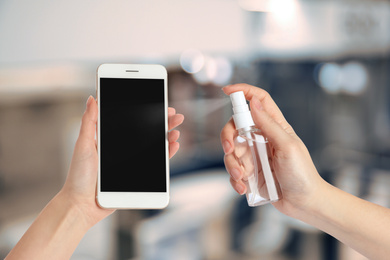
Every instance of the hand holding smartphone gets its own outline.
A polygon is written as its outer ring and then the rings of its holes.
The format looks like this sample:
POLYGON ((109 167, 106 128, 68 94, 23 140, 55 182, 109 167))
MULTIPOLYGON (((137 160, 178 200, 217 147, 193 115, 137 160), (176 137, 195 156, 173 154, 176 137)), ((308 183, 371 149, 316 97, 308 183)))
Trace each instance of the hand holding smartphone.
POLYGON ((162 66, 156 65, 122 64, 101 64, 97 71, 97 95, 99 112, 97 130, 99 165, 97 195, 97 201, 102 208, 124 208, 144 209, 163 208, 167 206, 169 201, 169 163, 168 140, 167 70, 162 66))

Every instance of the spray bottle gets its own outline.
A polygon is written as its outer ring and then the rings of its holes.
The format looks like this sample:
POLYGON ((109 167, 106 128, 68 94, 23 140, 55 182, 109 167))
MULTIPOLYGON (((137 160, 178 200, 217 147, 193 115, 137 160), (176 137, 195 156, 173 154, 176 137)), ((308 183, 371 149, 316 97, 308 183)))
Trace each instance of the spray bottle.
POLYGON ((280 187, 273 173, 273 170, 269 160, 270 156, 270 149, 268 141, 255 126, 249 109, 243 91, 239 91, 231 94, 230 96, 234 113, 233 118, 238 135, 235 141, 235 146, 234 153, 244 173, 243 180, 247 188, 246 198, 247 198, 248 205, 253 207, 278 201, 281 197, 280 187))

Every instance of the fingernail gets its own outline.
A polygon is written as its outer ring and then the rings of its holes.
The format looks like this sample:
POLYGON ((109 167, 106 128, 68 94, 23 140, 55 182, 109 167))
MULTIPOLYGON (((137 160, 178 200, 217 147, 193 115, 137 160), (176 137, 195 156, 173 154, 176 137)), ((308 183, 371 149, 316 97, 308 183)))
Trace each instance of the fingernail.
POLYGON ((243 184, 239 183, 238 183, 236 187, 236 191, 241 195, 243 195, 245 192, 245 188, 246 188, 243 184))
POLYGON ((89 106, 90 105, 92 100, 93 100, 93 97, 91 96, 89 96, 87 100, 86 105, 89 106))
POLYGON ((223 150, 225 154, 229 153, 231 146, 229 142, 230 141, 224 141, 222 145, 223 146, 223 150))
POLYGON ((230 86, 231 85, 228 85, 221 88, 221 89, 226 95, 225 90, 226 88, 230 86))
POLYGON ((233 168, 230 173, 233 178, 237 181, 240 180, 241 176, 241 173, 238 169, 234 168, 233 168))

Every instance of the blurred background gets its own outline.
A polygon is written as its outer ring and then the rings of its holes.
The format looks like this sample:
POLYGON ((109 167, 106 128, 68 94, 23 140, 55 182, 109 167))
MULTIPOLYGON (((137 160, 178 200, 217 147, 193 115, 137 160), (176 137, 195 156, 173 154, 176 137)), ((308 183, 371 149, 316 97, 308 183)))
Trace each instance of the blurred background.
POLYGON ((365 259, 323 232, 278 213, 271 205, 249 208, 244 197, 236 194, 231 187, 223 163, 223 153, 219 140, 219 132, 232 114, 229 100, 222 94, 221 87, 233 83, 247 83, 264 88, 270 93, 290 123, 307 146, 320 173, 327 181, 348 192, 386 207, 390 206, 390 60, 390 1, 348 0, 146 0, 142 1, 118 0, 17 1, 1 0, 0 8, 0 258, 4 257, 16 243, 41 210, 63 185, 88 95, 95 93, 96 67, 102 63, 157 63, 166 66, 169 74, 169 104, 187 118, 181 127, 180 151, 171 161, 171 204, 163 211, 143 210, 119 211, 92 228, 86 235, 71 259, 249 259, 291 260, 296 259, 365 259))

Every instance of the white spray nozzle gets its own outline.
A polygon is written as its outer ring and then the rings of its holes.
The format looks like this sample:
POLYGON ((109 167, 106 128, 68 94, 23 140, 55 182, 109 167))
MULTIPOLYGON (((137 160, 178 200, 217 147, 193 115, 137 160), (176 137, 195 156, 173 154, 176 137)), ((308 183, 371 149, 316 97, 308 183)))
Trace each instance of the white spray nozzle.
POLYGON ((233 119, 235 123, 236 129, 249 128, 247 127, 253 126, 255 125, 252 118, 249 108, 246 102, 245 96, 242 90, 237 92, 233 93, 230 96, 233 107, 233 113, 234 111, 233 119))
POLYGON ((239 92, 235 92, 230 95, 231 100, 233 107, 233 108, 241 106, 246 106, 247 108, 247 105, 244 93, 242 92, 244 91, 237 91, 239 92))

